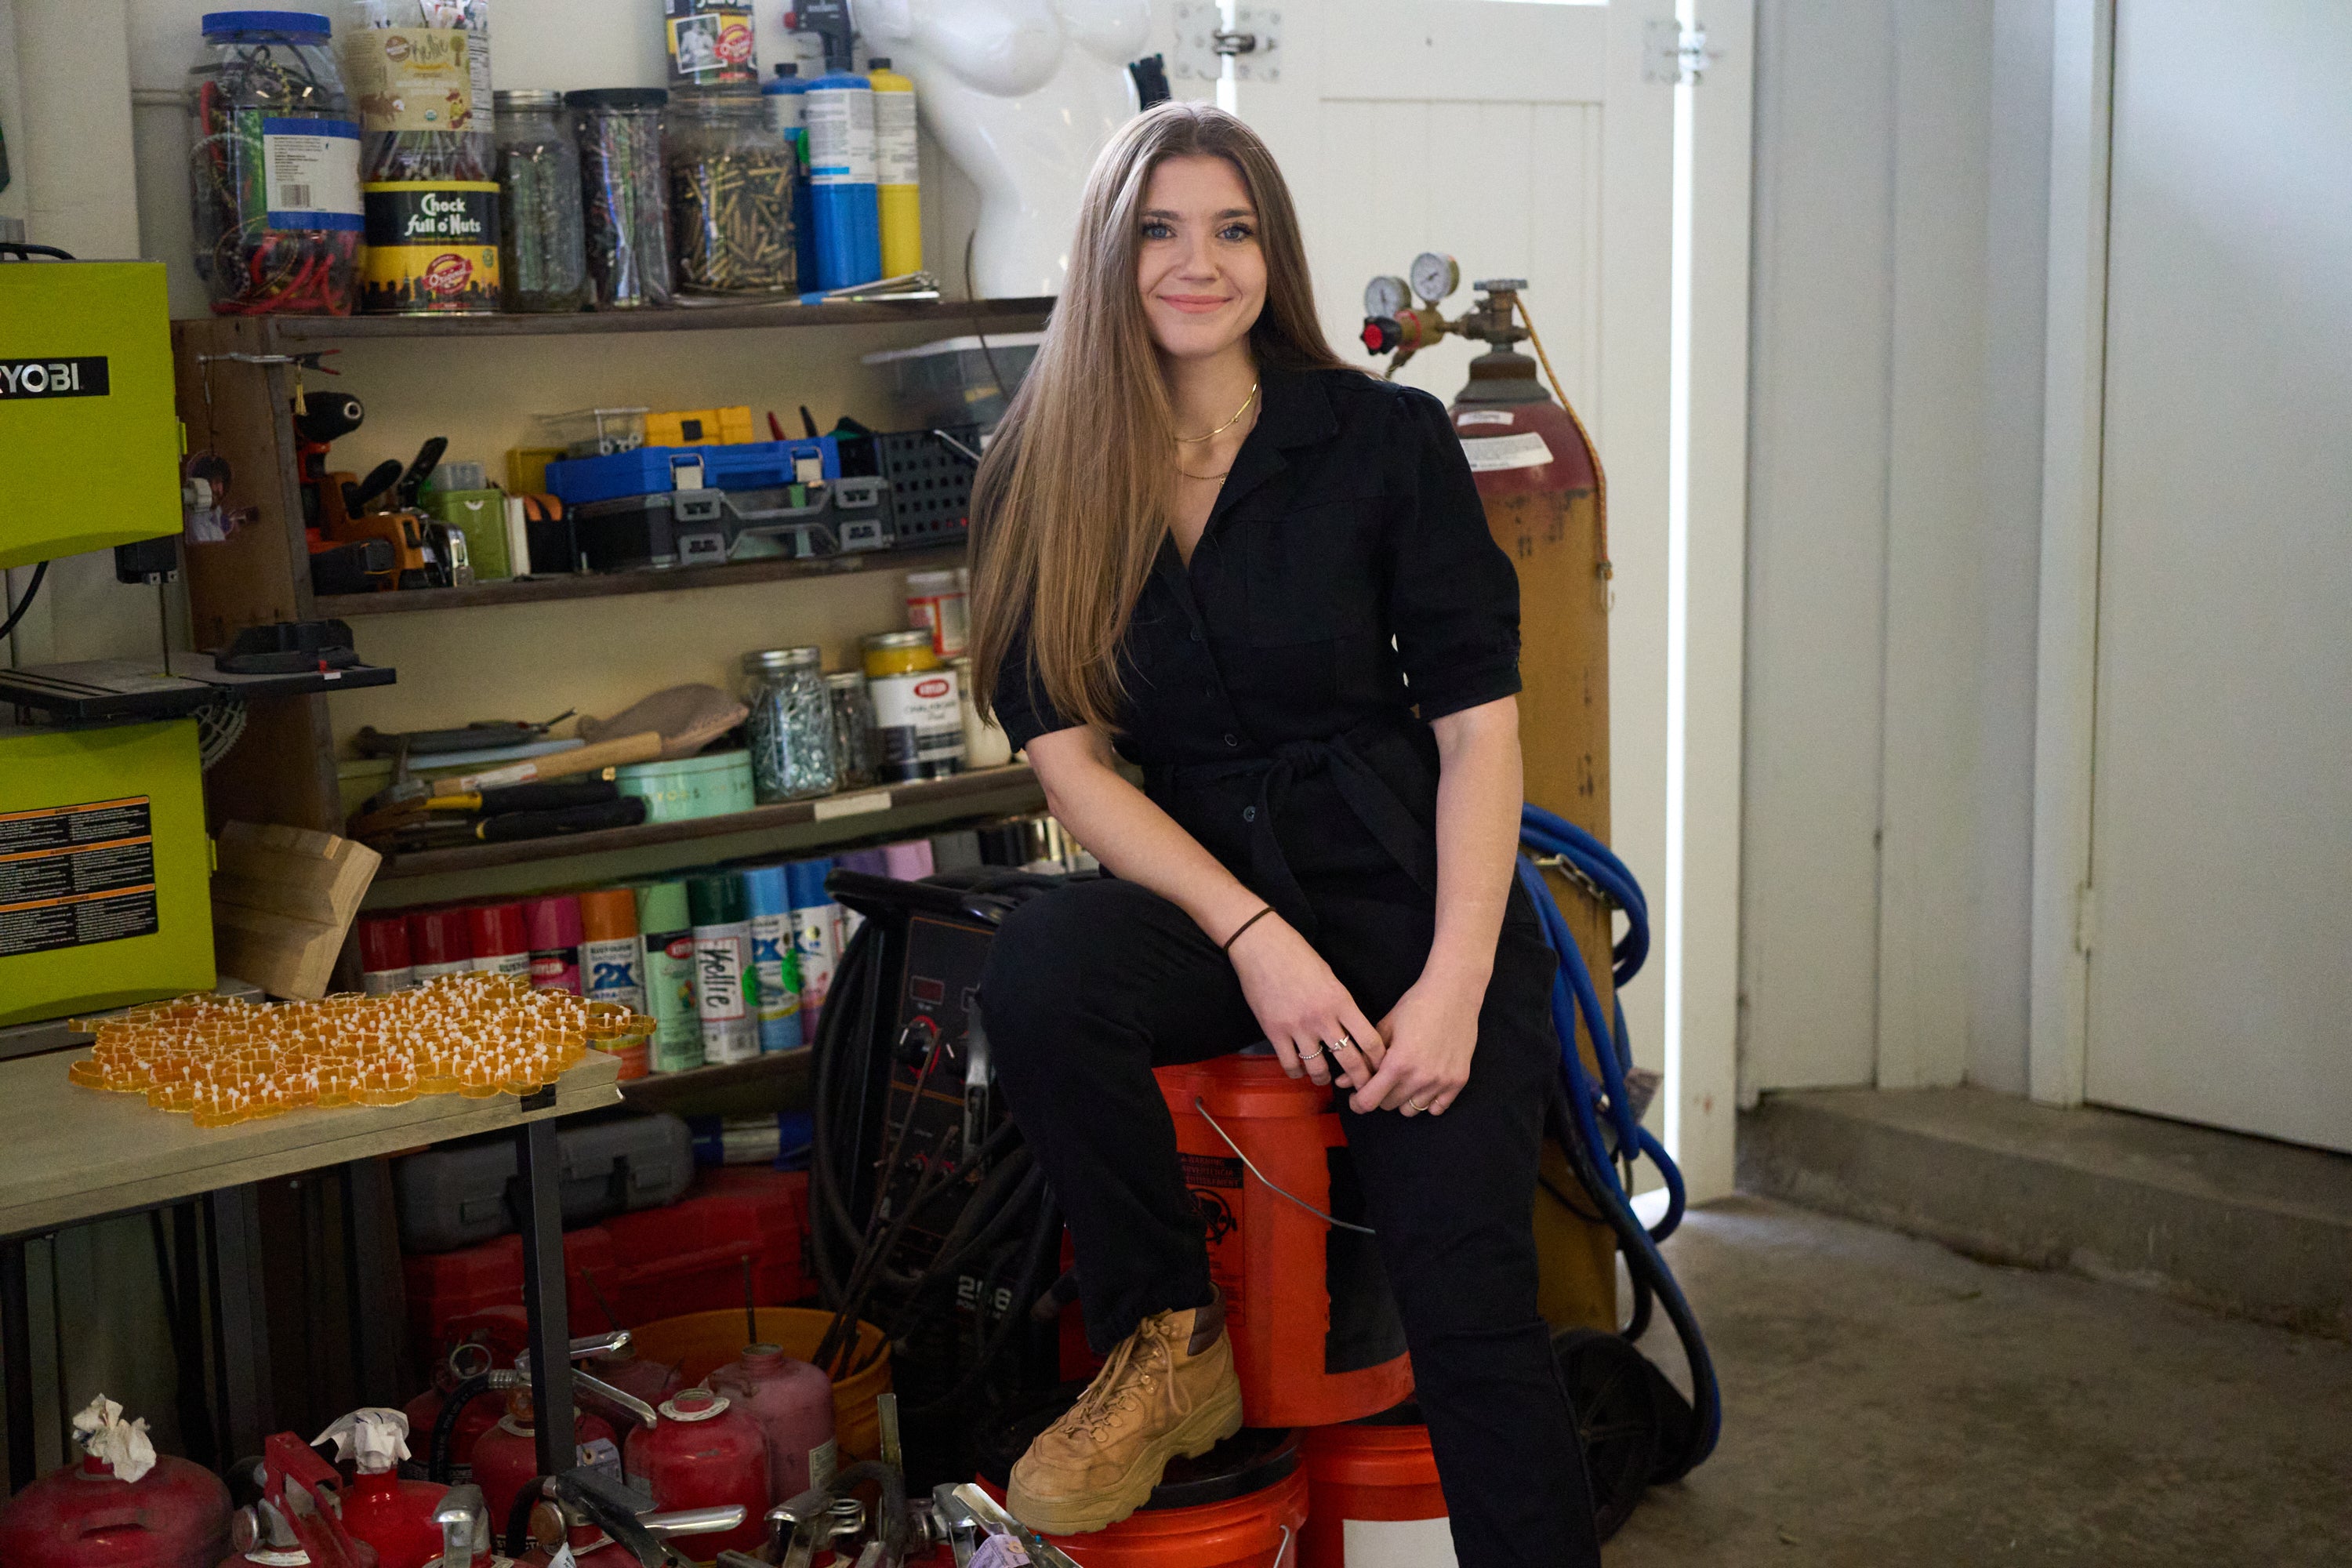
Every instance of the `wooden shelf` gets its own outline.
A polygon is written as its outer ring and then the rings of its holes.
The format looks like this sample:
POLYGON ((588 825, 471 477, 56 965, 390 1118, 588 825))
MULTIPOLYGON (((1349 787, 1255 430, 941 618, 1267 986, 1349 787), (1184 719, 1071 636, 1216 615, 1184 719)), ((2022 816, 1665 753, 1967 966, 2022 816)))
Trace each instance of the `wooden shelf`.
POLYGON ((617 1087, 624 1101, 640 1110, 663 1110, 683 1104, 703 1102, 714 1096, 751 1089, 761 1089, 779 1096, 799 1091, 813 1079, 812 1058, 808 1046, 797 1049, 761 1055, 742 1062, 713 1066, 620 1081, 617 1087))
POLYGON ((551 1102, 530 1109, 511 1095, 473 1100, 456 1094, 425 1096, 395 1108, 311 1108, 216 1129, 196 1128, 188 1117, 150 1110, 139 1095, 104 1093, 71 1085, 61 1052, 0 1064, 0 1237, 47 1230, 105 1214, 163 1203, 225 1186, 259 1181, 616 1103, 617 1060, 593 1051, 559 1079, 551 1102))
POLYGON ((472 316, 264 316, 250 319, 263 323, 275 345, 293 346, 384 339, 452 340, 696 331, 731 331, 863 324, 937 323, 943 327, 1007 328, 1015 322, 1040 323, 1055 303, 1050 296, 979 300, 929 300, 849 302, 812 305, 769 303, 556 314, 508 314, 472 316))
POLYGON ((833 821, 841 823, 843 839, 863 837, 881 816, 895 810, 990 795, 1034 784, 1034 775, 1025 763, 1015 763, 934 779, 889 785, 814 800, 758 806, 750 811, 683 821, 647 824, 509 843, 485 844, 385 856, 374 881, 446 874, 833 821))
POLYGON ((316 614, 321 617, 342 618, 724 587, 803 578, 841 575, 878 569, 919 570, 962 563, 966 549, 960 543, 917 550, 866 552, 811 559, 769 558, 704 566, 552 576, 489 582, 459 588, 410 589, 364 594, 316 595, 316 614))

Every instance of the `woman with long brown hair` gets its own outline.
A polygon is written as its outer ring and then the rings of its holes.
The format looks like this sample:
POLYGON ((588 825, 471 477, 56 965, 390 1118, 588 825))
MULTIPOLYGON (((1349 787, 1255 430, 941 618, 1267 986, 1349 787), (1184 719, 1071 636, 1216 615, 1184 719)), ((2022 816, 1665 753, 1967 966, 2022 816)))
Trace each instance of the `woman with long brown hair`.
POLYGON ((1513 869, 1520 801, 1517 577, 1493 540, 1448 415, 1437 400, 1343 366, 1321 337, 1289 195, 1264 143, 1230 114, 1176 101, 1139 115, 1103 151, 1085 192, 1066 287, 1037 358, 980 468, 972 505, 977 686, 1034 767, 1055 814, 1112 874, 1034 898, 1005 918, 981 992, 1005 1099, 1068 1216, 1089 1340, 1109 1360, 1092 1386, 1014 1467, 1008 1500, 1025 1523, 1055 1534, 1104 1529, 1144 1501, 1171 1458, 1202 1453, 1243 1422, 1230 1342, 1153 1068, 1268 1044, 1287 1073, 1337 1085, 1351 1159, 1408 1347, 1465 1568, 1598 1563, 1583 1460, 1538 1305, 1531 1206, 1547 1085, 1559 1068, 1547 1003, 1554 961, 1513 869))

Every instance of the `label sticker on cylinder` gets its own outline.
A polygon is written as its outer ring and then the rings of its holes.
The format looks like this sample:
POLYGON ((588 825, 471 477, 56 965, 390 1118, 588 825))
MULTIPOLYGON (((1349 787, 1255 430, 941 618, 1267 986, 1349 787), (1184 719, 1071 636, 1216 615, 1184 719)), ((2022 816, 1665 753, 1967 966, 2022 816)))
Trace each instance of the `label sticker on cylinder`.
POLYGON ((1553 454, 1540 433, 1531 431, 1496 437, 1462 438, 1461 446, 1474 473, 1540 467, 1553 460, 1553 454))

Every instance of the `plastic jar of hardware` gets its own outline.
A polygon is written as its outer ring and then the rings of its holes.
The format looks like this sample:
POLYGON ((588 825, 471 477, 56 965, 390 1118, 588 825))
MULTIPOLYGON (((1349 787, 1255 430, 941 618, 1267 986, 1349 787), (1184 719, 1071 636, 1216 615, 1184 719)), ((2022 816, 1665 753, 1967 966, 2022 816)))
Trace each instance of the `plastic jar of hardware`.
POLYGON ((660 89, 623 88, 572 91, 566 94, 582 163, 584 237, 593 304, 598 309, 629 309, 669 305, 673 299, 673 278, 663 163, 663 110, 669 95, 660 89))
POLYGON ((831 708, 837 788, 861 787, 876 783, 877 746, 874 715, 866 677, 859 669, 824 676, 831 708))
POLYGON ((737 296, 790 294, 797 286, 793 205, 796 157, 783 135, 771 124, 756 89, 682 93, 670 108, 666 150, 673 250, 678 288, 695 293, 737 296))
POLYGON ((584 243, 580 157, 561 92, 544 89, 500 90, 495 95, 498 184, 500 188, 502 297, 507 310, 530 312, 570 312, 584 308, 589 295, 584 243))
POLYGON ((941 666, 932 648, 929 631, 921 629, 872 634, 861 639, 861 651, 875 717, 878 777, 892 783, 946 776, 960 772, 964 763, 965 743, 955 672, 941 666))
POLYGON ((822 650, 815 647, 799 647, 746 653, 741 662, 748 679, 743 700, 749 711, 745 725, 758 802, 767 805, 830 794, 837 786, 832 710, 822 669, 822 650))
POLYGON ((361 127, 336 63, 327 16, 309 12, 215 12, 205 17, 203 51, 188 75, 188 104, 193 121, 191 172, 195 261, 216 314, 301 313, 346 315, 354 308, 356 264, 363 226, 361 190, 361 127))

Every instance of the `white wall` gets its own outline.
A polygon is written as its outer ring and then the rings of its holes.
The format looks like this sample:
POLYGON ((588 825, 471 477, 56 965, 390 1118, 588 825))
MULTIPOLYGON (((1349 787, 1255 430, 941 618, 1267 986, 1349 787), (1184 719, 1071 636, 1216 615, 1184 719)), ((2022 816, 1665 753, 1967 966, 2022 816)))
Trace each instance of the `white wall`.
POLYGON ((1759 7, 1752 341, 1742 1091, 1814 1085, 2022 1084, 2043 269, 2049 76, 2049 0, 1763 0, 1759 7))

